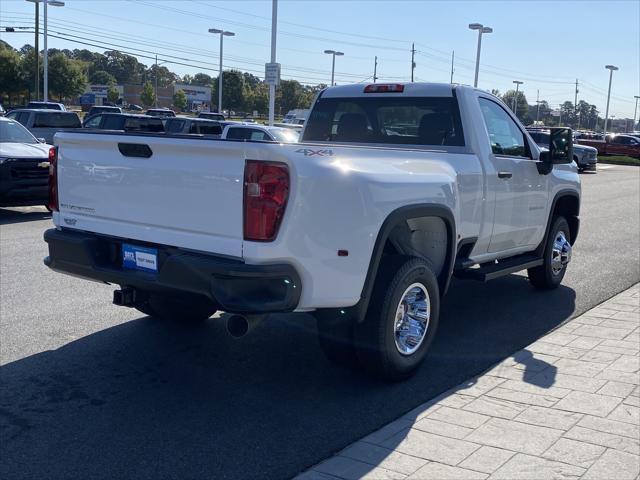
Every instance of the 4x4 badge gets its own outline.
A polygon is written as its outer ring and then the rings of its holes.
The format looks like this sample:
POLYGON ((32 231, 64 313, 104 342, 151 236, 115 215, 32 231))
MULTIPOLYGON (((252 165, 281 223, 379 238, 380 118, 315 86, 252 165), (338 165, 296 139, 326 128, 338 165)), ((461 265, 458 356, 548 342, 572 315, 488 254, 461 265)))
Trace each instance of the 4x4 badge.
POLYGON ((306 148, 302 148, 295 151, 295 153, 300 153, 306 156, 333 156, 333 151, 330 149, 325 149, 315 150, 306 148))

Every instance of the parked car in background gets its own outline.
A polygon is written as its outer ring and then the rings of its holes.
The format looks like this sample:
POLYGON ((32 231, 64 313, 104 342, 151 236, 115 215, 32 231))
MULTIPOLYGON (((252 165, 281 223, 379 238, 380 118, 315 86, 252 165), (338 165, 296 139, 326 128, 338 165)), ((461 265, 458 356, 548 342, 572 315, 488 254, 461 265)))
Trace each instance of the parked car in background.
POLYGON ((225 121, 226 119, 224 115, 220 113, 208 112, 199 112, 198 114, 198 118, 200 118, 219 121, 225 121))
POLYGON ((0 116, 0 206, 46 205, 48 200, 49 153, 52 146, 40 142, 23 126, 18 121, 0 116))
POLYGON ((146 115, 160 117, 174 117, 176 116, 175 112, 167 108, 155 108, 153 109, 148 109, 145 113, 146 115))
MULTIPOLYGON (((573 143, 573 159, 576 163, 579 171, 597 171, 597 149, 589 146, 581 145, 573 143)), ((532 138, 542 149, 549 145, 550 139, 550 131, 543 129, 527 129, 532 138)))
POLYGON ((299 140, 299 133, 290 129, 273 126, 269 126, 253 124, 228 124, 223 130, 221 138, 234 140, 257 141, 263 141, 283 143, 297 143, 299 140))
POLYGON ((106 106, 102 105, 104 106, 95 106, 91 108, 87 114, 87 116, 91 116, 100 113, 122 113, 122 109, 120 107, 112 106, 106 106))
POLYGON ((30 101, 26 107, 26 108, 31 109, 42 109, 53 110, 66 111, 66 107, 62 103, 52 102, 34 101, 30 101))
POLYGON ((582 138, 575 140, 581 145, 587 145, 591 147, 597 148, 600 155, 626 155, 633 157, 640 158, 640 138, 632 135, 608 135, 601 139, 597 140, 582 138))
POLYGON ((290 111, 283 117, 283 123, 300 124, 302 126, 309 113, 309 109, 295 109, 290 111))
POLYGON ((199 118, 178 117, 164 119, 165 132, 170 133, 199 134, 210 136, 220 137, 224 126, 219 123, 218 121, 199 118))
POLYGON ((16 120, 24 126, 37 138, 43 138, 49 144, 53 145, 53 138, 55 133, 64 129, 70 129, 83 128, 79 116, 74 112, 55 110, 29 109, 17 109, 10 112, 5 117, 16 120))
POLYGON ((623 155, 640 158, 640 137, 622 134, 615 135, 608 135, 602 140, 595 140, 580 138, 576 140, 580 145, 587 145, 596 148, 600 155, 623 155))
POLYGON ((100 113, 84 119, 83 127, 86 128, 104 130, 117 130, 129 132, 152 132, 154 133, 165 132, 162 119, 158 117, 152 117, 147 115, 137 114, 115 113, 100 113))

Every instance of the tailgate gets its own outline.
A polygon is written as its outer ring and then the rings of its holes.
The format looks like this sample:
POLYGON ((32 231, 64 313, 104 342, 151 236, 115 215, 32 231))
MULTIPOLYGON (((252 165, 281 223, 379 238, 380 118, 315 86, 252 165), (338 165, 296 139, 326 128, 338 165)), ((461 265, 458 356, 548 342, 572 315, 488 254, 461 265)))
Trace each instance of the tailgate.
POLYGON ((56 224, 63 227, 238 257, 242 257, 242 204, 244 161, 244 151, 241 143, 210 140, 103 134, 61 133, 56 136, 56 142, 59 147, 58 176, 60 213, 55 218, 56 224), (151 156, 145 156, 146 146, 151 156))

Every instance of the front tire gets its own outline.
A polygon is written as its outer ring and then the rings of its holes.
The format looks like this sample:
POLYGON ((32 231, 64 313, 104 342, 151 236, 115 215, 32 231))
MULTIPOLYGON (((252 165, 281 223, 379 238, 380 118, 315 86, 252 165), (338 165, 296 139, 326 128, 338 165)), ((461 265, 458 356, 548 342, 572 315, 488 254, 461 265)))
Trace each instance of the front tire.
POLYGON ((372 299, 365 320, 355 326, 355 340, 356 352, 364 369, 391 382, 408 378, 421 364, 433 339, 438 326, 440 293, 437 280, 428 263, 419 257, 391 256, 383 260, 374 286, 372 299))
POLYGON ((539 289, 554 289, 558 287, 562 281, 566 272, 567 266, 571 259, 572 252, 570 230, 567 220, 563 216, 558 216, 554 218, 543 256, 544 261, 543 265, 528 269, 528 276, 530 281, 533 286, 539 289))
POLYGON ((198 323, 207 319, 216 313, 216 308, 211 302, 205 299, 191 295, 183 296, 170 296, 162 294, 150 293, 147 300, 136 305, 136 309, 149 316, 162 319, 184 323, 198 323))

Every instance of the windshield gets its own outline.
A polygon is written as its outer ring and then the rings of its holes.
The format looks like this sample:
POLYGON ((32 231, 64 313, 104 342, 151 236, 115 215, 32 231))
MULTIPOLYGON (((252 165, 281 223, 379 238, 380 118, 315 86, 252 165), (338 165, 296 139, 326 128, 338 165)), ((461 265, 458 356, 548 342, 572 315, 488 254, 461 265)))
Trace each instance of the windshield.
POLYGON ((548 148, 548 147, 550 143, 550 135, 549 133, 541 132, 529 132, 529 133, 532 138, 539 146, 543 147, 548 148))
POLYGON ((299 140, 299 133, 295 131, 290 129, 280 128, 272 128, 274 129, 269 129, 269 133, 274 137, 276 141, 283 143, 297 143, 299 140))
POLYGON ((38 143, 34 136, 24 127, 16 121, 8 120, 10 121, 0 121, 0 143, 21 143, 34 144, 38 143))
POLYGON ((464 139, 457 101, 454 97, 391 97, 370 96, 366 97, 318 99, 308 119, 303 141, 314 141, 356 142, 361 143, 458 146, 464 146, 464 139))

